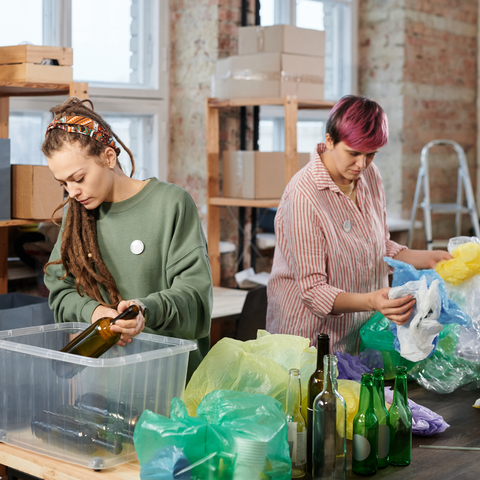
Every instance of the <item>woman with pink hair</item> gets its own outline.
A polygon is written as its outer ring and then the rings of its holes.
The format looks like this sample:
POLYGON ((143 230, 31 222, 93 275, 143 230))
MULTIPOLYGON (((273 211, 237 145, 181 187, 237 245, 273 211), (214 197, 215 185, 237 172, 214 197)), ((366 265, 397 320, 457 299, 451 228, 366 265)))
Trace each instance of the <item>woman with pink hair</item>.
POLYGON ((272 271, 268 285, 267 330, 272 333, 294 334, 310 338, 314 346, 318 331, 330 334, 330 350, 359 354, 359 330, 376 310, 399 326, 409 320, 415 301, 411 295, 396 299, 388 299, 388 279, 389 267, 383 260, 384 255, 411 264, 417 269, 434 268, 439 261, 452 258, 448 252, 410 250, 390 240, 386 217, 385 194, 380 174, 373 162, 376 152, 388 142, 388 123, 386 114, 376 102, 367 98, 349 95, 342 98, 331 111, 327 122, 325 143, 318 145, 309 164, 297 173, 287 185, 276 214, 275 229, 277 240, 272 271))

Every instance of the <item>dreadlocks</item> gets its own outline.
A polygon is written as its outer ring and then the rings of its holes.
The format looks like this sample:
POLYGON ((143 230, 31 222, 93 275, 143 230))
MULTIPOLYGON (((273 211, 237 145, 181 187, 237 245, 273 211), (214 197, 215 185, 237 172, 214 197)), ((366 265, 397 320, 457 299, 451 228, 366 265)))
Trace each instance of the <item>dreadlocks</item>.
MULTIPOLYGON (((52 214, 69 204, 62 236, 61 253, 61 258, 55 261, 49 262, 44 266, 44 272, 48 275, 47 269, 48 265, 62 264, 66 274, 58 279, 65 279, 70 272, 74 276, 78 293, 94 299, 106 306, 115 308, 122 299, 114 279, 102 259, 97 240, 96 223, 98 208, 89 211, 75 199, 68 198, 65 202, 58 206, 52 214), (105 286, 110 298, 110 305, 105 302, 100 294, 99 284, 105 286)), ((77 133, 67 132, 59 128, 48 131, 41 149, 47 158, 67 145, 78 144, 84 151, 85 155, 94 157, 96 162, 101 164, 100 155, 106 146, 91 137, 77 133)), ((135 170, 135 162, 131 152, 112 130, 109 124, 99 115, 94 110, 93 103, 89 100, 81 100, 75 97, 71 97, 64 103, 50 109, 55 119, 68 115, 78 115, 90 118, 106 129, 118 142, 129 155, 132 167, 130 178, 135 170), (90 107, 84 104, 90 103, 90 107)))

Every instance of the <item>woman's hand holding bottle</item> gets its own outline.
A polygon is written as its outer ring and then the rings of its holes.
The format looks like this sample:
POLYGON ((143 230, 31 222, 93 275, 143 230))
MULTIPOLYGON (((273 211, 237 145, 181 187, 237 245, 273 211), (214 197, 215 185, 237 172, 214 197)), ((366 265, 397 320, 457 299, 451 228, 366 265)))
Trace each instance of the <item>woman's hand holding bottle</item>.
POLYGON ((141 333, 145 327, 145 322, 143 306, 133 299, 119 302, 117 309, 119 315, 131 305, 138 305, 140 308, 140 313, 133 320, 119 320, 115 322, 115 324, 110 327, 113 332, 121 333, 121 337, 117 345, 123 346, 131 342, 133 337, 141 333))

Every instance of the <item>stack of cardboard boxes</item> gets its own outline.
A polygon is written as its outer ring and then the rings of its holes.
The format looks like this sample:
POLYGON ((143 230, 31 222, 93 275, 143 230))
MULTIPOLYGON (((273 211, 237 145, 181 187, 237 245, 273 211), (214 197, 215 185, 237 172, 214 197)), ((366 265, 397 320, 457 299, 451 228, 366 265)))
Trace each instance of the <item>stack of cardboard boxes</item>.
POLYGON ((214 96, 220 99, 271 97, 282 98, 286 95, 295 95, 298 100, 323 100, 324 96, 325 54, 325 32, 321 31, 301 28, 289 25, 276 25, 268 27, 251 26, 239 28, 239 42, 238 55, 218 60, 216 65, 215 88, 214 96))
MULTIPOLYGON (((268 27, 243 27, 239 29, 239 44, 238 55, 218 60, 214 85, 214 96, 220 99, 250 98, 269 97, 282 98, 287 95, 295 95, 298 100, 324 100, 324 80, 325 32, 316 30, 304 29, 288 25, 276 25, 268 27)), ((223 163, 223 197, 252 199, 277 199, 281 197, 285 188, 285 156, 284 152, 226 151, 222 154, 223 163)), ((299 170, 309 162, 309 154, 301 152, 298 156, 299 170)))

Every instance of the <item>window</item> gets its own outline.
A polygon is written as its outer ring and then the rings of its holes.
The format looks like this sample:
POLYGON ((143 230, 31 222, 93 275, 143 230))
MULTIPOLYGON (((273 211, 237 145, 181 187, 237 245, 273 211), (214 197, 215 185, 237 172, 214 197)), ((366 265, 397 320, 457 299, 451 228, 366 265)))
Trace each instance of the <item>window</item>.
MULTIPOLYGON (((96 110, 109 122, 116 133, 133 153, 136 163, 136 179, 156 176, 165 181, 167 176, 166 105, 168 78, 167 60, 168 28, 168 2, 161 0, 86 0, 79 2, 68 0, 0 0, 0 46, 24 43, 74 47, 74 81, 85 81, 89 83, 89 93, 96 110)), ((63 101, 66 97, 17 97, 10 100, 10 137, 12 141, 12 163, 46 164, 39 149, 46 127, 51 120, 50 107, 63 101), (28 128, 29 142, 23 141, 28 128)), ((120 161, 130 173, 128 155, 122 151, 120 161)))
MULTIPOLYGON (((325 99, 336 100, 347 94, 357 93, 356 62, 356 44, 357 40, 356 23, 356 16, 357 0, 262 0, 260 13, 261 25, 266 26, 277 24, 290 24, 305 28, 324 30, 326 35, 325 58, 325 99)), ((259 148, 262 151, 282 151, 284 147, 284 107, 260 106, 260 117, 259 148)), ((309 111, 299 110, 297 128, 297 151, 302 152, 310 152, 314 149, 315 145, 324 139, 326 122, 328 115, 328 111, 313 110, 309 111)))

